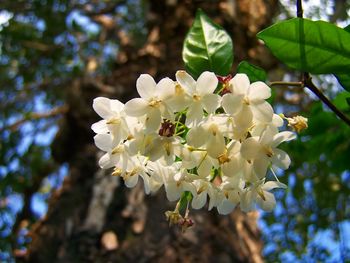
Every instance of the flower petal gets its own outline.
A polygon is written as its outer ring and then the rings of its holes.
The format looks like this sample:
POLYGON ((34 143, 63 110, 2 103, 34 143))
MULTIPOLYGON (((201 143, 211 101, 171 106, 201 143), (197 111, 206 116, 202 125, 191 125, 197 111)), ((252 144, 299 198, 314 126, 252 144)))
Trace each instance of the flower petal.
POLYGON ((202 96, 208 94, 212 94, 215 90, 217 86, 218 82, 218 80, 215 74, 212 72, 210 72, 206 71, 202 73, 197 80, 196 89, 197 93, 202 96))
POLYGON ((108 133, 109 132, 106 122, 106 120, 101 120, 97 122, 93 124, 92 124, 91 128, 95 133, 100 134, 108 133))
POLYGON ((149 99, 156 95, 156 83, 151 75, 147 74, 141 74, 137 80, 136 85, 136 86, 138 93, 141 97, 141 98, 148 99, 149 99))
POLYGON ((286 185, 280 182, 276 181, 269 181, 265 183, 262 187, 263 190, 265 191, 269 191, 276 188, 281 188, 286 189, 287 187, 286 185))
POLYGON ((230 94, 225 94, 222 99, 222 105, 226 113, 228 113, 234 115, 242 109, 242 105, 243 95, 237 95, 229 93, 230 94))
POLYGON ((264 201, 260 196, 258 196, 257 201, 258 205, 265 211, 270 212, 274 209, 276 205, 276 201, 274 195, 271 193, 264 191, 263 193, 264 197, 264 201))
POLYGON ((132 99, 125 104, 125 113, 130 116, 135 117, 137 117, 145 115, 147 112, 149 107, 147 101, 141 98, 136 98, 132 99))
POLYGON ((176 79, 177 81, 184 90, 188 93, 192 95, 195 92, 196 84, 195 80, 185 71, 181 70, 180 70, 176 72, 176 79))
POLYGON ((194 102, 189 106, 185 124, 189 127, 193 127, 195 126, 202 120, 203 116, 203 112, 202 107, 200 102, 194 102))
POLYGON ((266 176, 267 169, 270 163, 270 161, 268 157, 263 155, 259 155, 259 158, 256 158, 253 163, 253 167, 255 172, 259 178, 262 178, 266 176))
POLYGON ((174 81, 167 77, 160 80, 156 87, 156 91, 160 99, 161 98, 163 100, 169 98, 173 96, 175 92, 175 85, 174 81))
POLYGON ((284 131, 274 135, 271 145, 271 147, 276 147, 281 143, 283 142, 292 140, 296 138, 296 137, 295 133, 288 131, 284 131))
POLYGON ((278 149, 274 149, 274 154, 272 158, 272 163, 278 167, 282 169, 287 169, 290 165, 291 161, 289 155, 285 152, 282 150, 278 149))
POLYGON ((105 119, 109 119, 112 116, 110 104, 110 99, 103 97, 98 97, 93 100, 93 108, 97 114, 101 117, 105 119))
POLYGON ((161 114, 159 109, 155 108, 153 110, 153 108, 148 112, 147 116, 145 126, 146 124, 146 130, 149 131, 158 131, 160 127, 161 121, 161 114))
POLYGON ((238 95, 246 95, 249 89, 250 83, 248 76, 246 74, 238 73, 230 80, 230 84, 232 85, 232 93, 238 95))
POLYGON ((259 142, 258 141, 258 137, 249 137, 251 138, 247 138, 246 140, 242 142, 241 147, 241 151, 242 157, 246 159, 247 160, 251 160, 255 159, 257 155, 260 151, 261 150, 261 146, 259 142))
POLYGON ((203 207, 206 203, 207 199, 207 193, 208 192, 204 191, 199 194, 195 195, 192 200, 192 207, 195 209, 199 209, 203 207))
POLYGON ((112 136, 109 134, 98 134, 94 136, 94 141, 97 147, 103 151, 110 151, 113 147, 112 143, 113 141, 112 136))
POLYGON ((259 100, 263 100, 268 99, 271 95, 271 90, 264 82, 258 81, 251 84, 248 91, 248 96, 251 101, 259 100))
POLYGON ((220 102, 221 98, 219 95, 215 94, 207 94, 202 97, 202 103, 204 107, 203 107, 206 111, 208 113, 214 113, 216 109, 220 106, 220 102))
POLYGON ((222 202, 218 205, 217 206, 218 213, 224 215, 230 214, 234 209, 236 206, 236 204, 234 204, 227 199, 225 198, 223 198, 222 202))
POLYGON ((262 122, 270 122, 272 121, 273 113, 273 109, 270 104, 265 101, 261 101, 261 102, 252 104, 251 109, 253 113, 254 118, 262 122))

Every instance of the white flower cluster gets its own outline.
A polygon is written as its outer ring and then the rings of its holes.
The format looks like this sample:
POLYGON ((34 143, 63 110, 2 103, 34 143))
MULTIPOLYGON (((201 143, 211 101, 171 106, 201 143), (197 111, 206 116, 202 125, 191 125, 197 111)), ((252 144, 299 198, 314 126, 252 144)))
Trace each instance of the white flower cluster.
POLYGON ((144 74, 138 78, 136 85, 140 98, 135 98, 124 104, 119 101, 100 97, 94 99, 93 108, 104 119, 92 125, 92 129, 97 134, 94 138, 97 147, 106 153, 99 159, 99 165, 104 169, 114 167, 113 174, 122 177, 127 187, 135 187, 140 176, 143 180, 145 193, 154 193, 164 185, 168 201, 178 201, 184 192, 192 194, 191 206, 195 209, 199 209, 206 205, 209 196, 209 210, 215 206, 220 214, 229 214, 238 204, 243 211, 252 211, 257 203, 265 211, 271 211, 275 206, 276 201, 270 189, 286 187, 278 181, 266 181, 267 170, 275 166, 286 170, 290 164, 290 158, 285 152, 277 148, 280 143, 291 140, 295 137, 294 133, 287 131, 279 132, 279 127, 283 126, 283 119, 274 113, 272 108, 266 100, 271 94, 270 88, 263 82, 250 83, 246 74, 238 74, 220 84, 216 75, 211 72, 203 72, 196 81, 187 73, 181 70, 176 72, 176 82, 166 77, 157 84, 150 75, 144 74))

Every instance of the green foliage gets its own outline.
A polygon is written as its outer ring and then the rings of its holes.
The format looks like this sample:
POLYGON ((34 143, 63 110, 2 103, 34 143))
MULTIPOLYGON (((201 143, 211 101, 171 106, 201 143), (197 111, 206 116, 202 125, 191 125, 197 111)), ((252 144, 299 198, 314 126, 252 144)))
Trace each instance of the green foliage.
POLYGON ((198 10, 194 22, 187 35, 184 42, 183 51, 182 55, 187 71, 195 77, 198 77, 202 72, 207 70, 212 71, 219 75, 225 76, 230 72, 233 61, 233 45, 230 37, 223 28, 216 24, 205 15, 203 11, 198 10))
POLYGON ((307 19, 296 18, 277 23, 257 34, 258 38, 262 39, 276 57, 291 68, 315 74, 340 73, 348 73, 350 68, 350 34, 343 29, 336 26, 330 23, 322 21, 312 21, 307 19))
MULTIPOLYGON (((348 72, 344 74, 335 74, 335 76, 340 84, 345 90, 350 91, 350 67, 348 71, 348 72)), ((344 28, 345 31, 349 33, 350 33, 350 25, 344 28)), ((350 45, 349 43, 348 45, 350 45)))
POLYGON ((237 73, 244 73, 247 75, 248 75, 250 82, 262 81, 265 82, 267 78, 267 73, 261 68, 246 61, 242 61, 238 66, 237 71, 237 73))

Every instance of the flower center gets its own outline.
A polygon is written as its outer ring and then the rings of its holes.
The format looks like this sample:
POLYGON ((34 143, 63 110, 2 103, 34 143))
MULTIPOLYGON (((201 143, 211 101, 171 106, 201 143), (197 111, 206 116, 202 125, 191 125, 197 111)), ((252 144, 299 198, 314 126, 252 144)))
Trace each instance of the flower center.
POLYGON ((158 100, 153 98, 148 104, 150 107, 157 108, 159 107, 162 101, 160 100, 158 100))
POLYGON ((196 94, 193 95, 193 100, 196 101, 200 101, 201 97, 200 95, 196 94))

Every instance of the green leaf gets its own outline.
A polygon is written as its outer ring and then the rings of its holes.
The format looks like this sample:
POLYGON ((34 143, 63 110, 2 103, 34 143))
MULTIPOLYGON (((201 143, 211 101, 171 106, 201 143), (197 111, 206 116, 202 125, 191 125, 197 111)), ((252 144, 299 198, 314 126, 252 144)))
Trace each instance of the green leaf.
POLYGON ((350 24, 344 28, 344 30, 350 33, 350 24))
POLYGON ((244 73, 247 75, 248 75, 250 82, 262 81, 266 81, 267 77, 267 73, 261 68, 250 63, 246 61, 242 61, 238 66, 237 71, 237 73, 244 73))
POLYGON ((350 92, 350 72, 347 74, 336 74, 335 76, 342 87, 346 90, 350 92))
POLYGON ((348 73, 350 70, 350 34, 343 29, 336 26, 330 23, 322 21, 312 21, 307 19, 296 18, 278 23, 277 23, 257 34, 258 38, 262 39, 276 57, 290 67, 298 70, 315 74, 342 73, 348 73))
MULTIPOLYGON (((337 79, 339 83, 345 90, 350 91, 350 69, 348 73, 349 74, 336 74, 335 76, 337 79)), ((350 33, 350 25, 348 25, 343 29, 349 33, 350 33)))
POLYGON ((184 42, 182 57, 188 72, 195 77, 198 77, 202 72, 207 70, 223 76, 228 75, 231 69, 233 61, 233 46, 231 38, 223 28, 216 24, 200 10, 198 9, 194 22, 187 35, 184 42))

